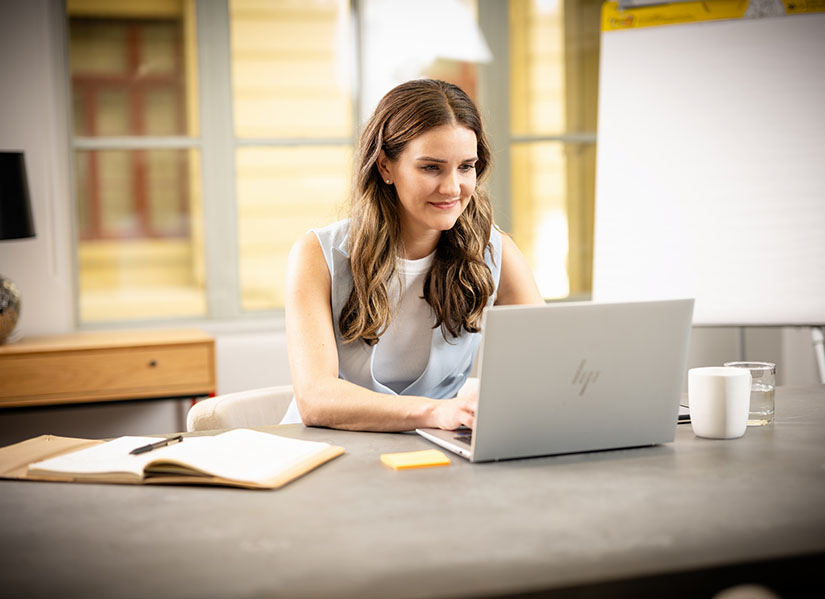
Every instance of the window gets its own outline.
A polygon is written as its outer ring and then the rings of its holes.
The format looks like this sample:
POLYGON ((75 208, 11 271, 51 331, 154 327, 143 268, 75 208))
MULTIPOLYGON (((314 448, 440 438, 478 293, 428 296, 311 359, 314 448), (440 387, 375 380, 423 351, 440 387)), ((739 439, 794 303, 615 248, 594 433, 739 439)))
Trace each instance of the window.
POLYGON ((592 270, 598 65, 601 0, 509 0, 510 43, 511 147, 512 233, 531 264, 541 291, 546 298, 589 298, 592 287, 592 270))
POLYGON ((418 75, 455 81, 477 101, 486 118, 497 157, 492 185, 497 219, 513 235, 535 269, 543 294, 549 298, 586 296, 590 289, 592 242, 596 91, 600 2, 559 0, 420 0, 414 3, 392 0, 234 0, 202 2, 195 0, 126 1, 114 3, 67 1, 73 110, 80 308, 81 323, 170 318, 225 318, 272 313, 282 306, 287 250, 307 229, 343 218, 350 190, 353 150, 360 127, 387 88, 418 75), (491 112, 493 94, 505 94, 508 119, 491 112))
POLYGON ((80 306, 80 319, 85 322, 165 317, 197 316, 206 314, 199 217, 199 154, 185 139, 196 127, 197 108, 192 61, 188 58, 193 44, 187 15, 181 2, 158 3, 155 11, 149 13, 127 3, 110 3, 105 12, 84 2, 68 2, 70 63, 74 136, 80 306))
POLYGON ((287 253, 295 240, 309 229, 338 220, 349 191, 354 129, 354 103, 350 84, 348 56, 350 12, 348 5, 337 0, 304 1, 232 0, 230 6, 233 116, 234 124, 240 282, 243 311, 274 309, 282 306, 287 253))
MULTIPOLYGON (((181 45, 179 20, 163 19, 154 21, 75 18, 71 22, 73 110, 76 135, 84 137, 111 136, 180 135, 186 130, 182 64, 179 60, 181 45)), ((80 180, 84 191, 79 223, 80 239, 186 237, 185 221, 188 215, 187 162, 179 160, 174 150, 141 150, 129 153, 116 151, 91 151, 78 156, 80 180), (112 197, 113 201, 101 203, 101 196, 112 197)))

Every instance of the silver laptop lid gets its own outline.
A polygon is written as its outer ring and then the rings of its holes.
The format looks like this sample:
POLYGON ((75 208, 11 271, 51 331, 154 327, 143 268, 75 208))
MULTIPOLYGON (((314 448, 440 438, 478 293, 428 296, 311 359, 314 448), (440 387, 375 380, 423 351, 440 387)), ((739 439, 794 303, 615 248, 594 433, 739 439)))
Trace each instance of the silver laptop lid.
POLYGON ((693 299, 626 303, 568 303, 539 306, 501 306, 486 310, 483 341, 480 350, 480 394, 471 451, 473 462, 656 444, 673 441, 687 355, 687 346, 692 317, 693 299))

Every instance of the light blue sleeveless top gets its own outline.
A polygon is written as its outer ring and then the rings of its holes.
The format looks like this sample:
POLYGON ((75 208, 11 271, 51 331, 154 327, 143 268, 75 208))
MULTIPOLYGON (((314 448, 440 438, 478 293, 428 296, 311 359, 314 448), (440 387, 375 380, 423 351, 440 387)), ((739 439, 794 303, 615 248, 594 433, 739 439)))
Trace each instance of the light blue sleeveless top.
MULTIPOLYGON (((339 362, 339 378, 349 381, 371 390, 390 395, 398 394, 375 379, 373 369, 375 353, 381 342, 371 346, 361 341, 346 343, 342 339, 338 324, 341 311, 349 298, 353 285, 348 249, 349 220, 344 220, 320 229, 313 230, 319 240, 331 277, 331 303, 339 362)), ((418 378, 401 391, 400 395, 422 396, 437 399, 454 397, 469 375, 481 338, 481 333, 471 333, 464 331, 456 338, 445 338, 441 326, 432 330, 432 339, 427 367, 418 378)), ((488 301, 488 306, 494 303, 499 284, 502 249, 501 234, 494 226, 491 230, 490 244, 484 254, 485 260, 492 273, 495 291, 488 301)), ((281 423, 301 423, 294 397, 281 423)))

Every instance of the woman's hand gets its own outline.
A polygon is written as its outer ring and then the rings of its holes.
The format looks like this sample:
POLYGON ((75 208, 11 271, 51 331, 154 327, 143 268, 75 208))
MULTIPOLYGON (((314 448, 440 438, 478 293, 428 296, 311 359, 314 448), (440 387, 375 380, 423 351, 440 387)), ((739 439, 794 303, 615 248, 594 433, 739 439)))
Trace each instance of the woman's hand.
POLYGON ((460 389, 456 397, 448 400, 440 400, 435 413, 436 419, 436 427, 446 430, 454 430, 463 425, 473 429, 474 419, 478 401, 479 382, 478 378, 470 377, 460 389))

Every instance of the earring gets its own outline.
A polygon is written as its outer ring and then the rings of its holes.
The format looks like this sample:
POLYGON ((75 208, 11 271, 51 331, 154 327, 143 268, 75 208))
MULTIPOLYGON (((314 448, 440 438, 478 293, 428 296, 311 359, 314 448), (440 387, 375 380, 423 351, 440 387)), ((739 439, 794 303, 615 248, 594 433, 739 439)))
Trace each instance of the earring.
POLYGON ((392 184, 391 183, 389 179, 386 179, 385 182, 388 185, 392 184))

